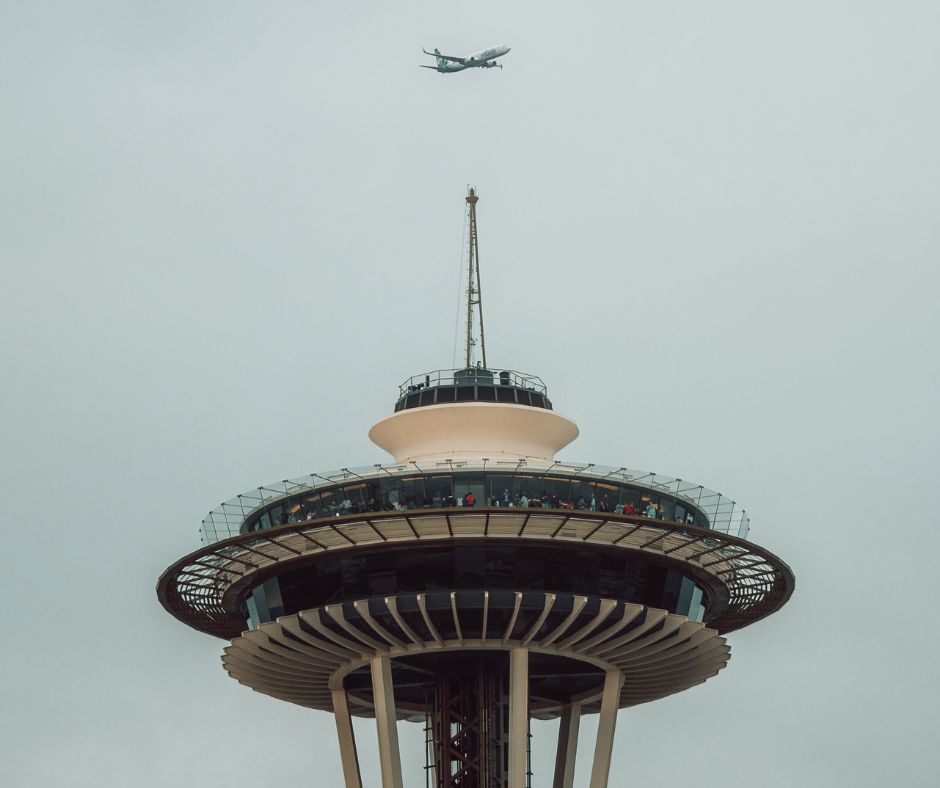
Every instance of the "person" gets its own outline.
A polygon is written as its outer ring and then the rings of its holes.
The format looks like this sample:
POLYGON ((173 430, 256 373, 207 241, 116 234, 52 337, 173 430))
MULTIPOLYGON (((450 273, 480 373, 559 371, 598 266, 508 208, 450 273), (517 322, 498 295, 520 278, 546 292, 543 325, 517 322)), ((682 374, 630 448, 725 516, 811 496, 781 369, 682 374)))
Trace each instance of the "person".
POLYGON ((596 497, 592 494, 590 502, 590 511, 593 512, 597 511, 597 504, 596 497))
POLYGON ((657 515, 657 510, 655 506, 651 500, 646 508, 645 512, 645 516, 652 518, 655 518, 657 515))
POLYGON ((475 507, 475 497, 472 491, 468 491, 463 500, 464 506, 469 507, 475 507))
POLYGON ((528 507, 529 501, 524 491, 519 500, 519 506, 524 508, 528 507))
POLYGON ((615 507, 614 512, 617 514, 624 514, 624 505, 620 503, 618 503, 615 507))
POLYGON ((501 505, 507 507, 511 506, 511 502, 509 493, 508 489, 504 489, 503 495, 502 496, 501 505))
POLYGON ((624 504, 623 509, 623 513, 626 515, 636 515, 636 509, 633 504, 628 502, 624 504))

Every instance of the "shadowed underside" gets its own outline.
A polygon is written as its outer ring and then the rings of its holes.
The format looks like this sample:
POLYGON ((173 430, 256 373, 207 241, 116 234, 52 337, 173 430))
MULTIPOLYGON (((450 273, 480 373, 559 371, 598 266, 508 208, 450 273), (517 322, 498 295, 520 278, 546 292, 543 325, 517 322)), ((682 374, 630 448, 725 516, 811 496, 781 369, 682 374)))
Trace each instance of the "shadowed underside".
POLYGON ((571 510, 455 509, 412 512, 381 512, 296 523, 234 537, 199 550, 169 567, 159 580, 157 590, 161 603, 175 617, 195 628, 228 640, 239 636, 246 627, 244 601, 251 589, 266 579, 319 560, 398 546, 451 545, 457 549, 474 541, 525 544, 540 543, 626 553, 677 568, 707 590, 712 601, 703 621, 722 635, 756 621, 780 609, 793 592, 794 576, 783 560, 749 541, 707 529, 641 517, 571 510))
MULTIPOLYGON (((530 653, 530 686, 544 688, 530 698, 530 714, 543 718, 557 717, 564 705, 579 701, 587 712, 599 710, 605 672, 616 670, 625 676, 618 703, 620 708, 654 700, 699 684, 722 669, 730 657, 730 648, 715 630, 681 616, 635 604, 576 595, 513 593, 498 606, 490 604, 491 593, 459 594, 452 591, 447 604, 431 605, 427 595, 402 595, 324 607, 282 617, 234 639, 223 655, 223 665, 232 677, 255 690, 302 706, 332 710, 331 691, 346 688, 352 713, 373 717, 373 697, 368 684, 358 687, 347 680, 378 655, 405 662, 411 655, 453 652, 472 653, 526 647, 530 653), (580 682, 570 678, 564 662, 581 663, 580 682)), ((438 678, 426 669, 426 681, 413 677, 398 679, 409 671, 404 667, 395 675, 396 705, 400 718, 424 714, 426 690, 432 690, 438 678)))

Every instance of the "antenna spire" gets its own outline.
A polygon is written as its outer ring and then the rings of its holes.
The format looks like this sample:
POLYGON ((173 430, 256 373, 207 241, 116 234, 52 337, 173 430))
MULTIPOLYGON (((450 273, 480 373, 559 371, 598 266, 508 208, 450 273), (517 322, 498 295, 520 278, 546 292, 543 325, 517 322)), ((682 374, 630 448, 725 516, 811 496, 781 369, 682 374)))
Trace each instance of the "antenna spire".
POLYGON ((485 348, 479 262, 478 236, 476 216, 476 204, 479 198, 475 195, 475 189, 470 187, 466 198, 469 214, 469 253, 467 298, 466 368, 472 368, 472 352, 475 345, 479 344, 483 368, 487 367, 485 348), (474 307, 476 307, 479 323, 479 343, 474 337, 474 307))

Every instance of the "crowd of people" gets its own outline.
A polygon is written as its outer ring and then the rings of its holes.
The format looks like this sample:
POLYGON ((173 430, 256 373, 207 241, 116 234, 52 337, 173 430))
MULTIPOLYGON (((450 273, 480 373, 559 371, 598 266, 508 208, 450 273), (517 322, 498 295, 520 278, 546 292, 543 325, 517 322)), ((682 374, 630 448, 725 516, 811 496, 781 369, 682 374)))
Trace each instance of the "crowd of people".
MULTIPOLYGON (((610 512, 627 515, 640 515, 655 519, 668 519, 660 505, 650 498, 637 506, 630 502, 611 504, 607 495, 597 496, 593 495, 588 499, 582 496, 575 501, 560 499, 544 490, 540 495, 527 496, 525 492, 518 496, 512 496, 507 489, 502 494, 490 496, 487 500, 487 505, 492 507, 557 509, 578 510, 596 512, 610 512)), ((475 506, 475 500, 469 492, 462 502, 464 506, 475 506)), ((689 511, 684 522, 692 523, 694 518, 689 511)))
MULTIPOLYGON (((273 524, 284 524, 334 516, 340 516, 385 511, 407 511, 419 509, 472 508, 479 506, 495 508, 555 509, 610 513, 694 524, 694 517, 692 511, 686 511, 680 521, 668 515, 662 501, 654 500, 652 496, 639 496, 637 502, 619 502, 612 504, 607 495, 581 496, 575 501, 562 499, 545 490, 538 494, 529 495, 524 491, 515 496, 506 488, 503 493, 490 495, 481 503, 472 491, 468 491, 461 497, 456 497, 452 494, 437 494, 421 499, 400 495, 390 495, 383 503, 371 497, 358 500, 336 496, 333 500, 316 502, 320 505, 300 505, 293 511, 282 510, 273 519, 273 524)), ((267 527, 259 522, 255 527, 267 527)))

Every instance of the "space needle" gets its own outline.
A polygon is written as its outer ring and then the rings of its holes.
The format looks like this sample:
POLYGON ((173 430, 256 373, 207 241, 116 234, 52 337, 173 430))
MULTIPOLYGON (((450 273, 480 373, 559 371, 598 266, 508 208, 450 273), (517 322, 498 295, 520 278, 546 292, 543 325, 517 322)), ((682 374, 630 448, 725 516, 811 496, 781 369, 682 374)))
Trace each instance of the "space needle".
POLYGON ((618 710, 671 695, 702 683, 724 668, 731 654, 726 635, 780 610, 794 590, 794 574, 781 559, 748 539, 749 517, 735 500, 699 484, 651 472, 558 459, 557 455, 579 435, 575 422, 557 412, 540 377, 489 363, 485 349, 476 196, 472 188, 466 197, 469 225, 464 366, 411 376, 399 386, 392 413, 373 424, 368 436, 392 458, 379 464, 320 472, 258 487, 221 504, 202 521, 202 546, 169 567, 157 582, 158 599, 171 614, 193 628, 227 641, 221 662, 232 678, 260 693, 334 715, 345 788, 363 788, 352 716, 375 718, 382 788, 403 788, 398 721, 424 726, 426 784, 435 788, 527 788, 534 783, 572 788, 576 758, 590 758, 590 788, 608 786, 618 710), (528 726, 532 719, 559 719, 555 763, 532 762, 528 726), (586 714, 600 715, 591 752, 578 753, 578 724, 586 714))

